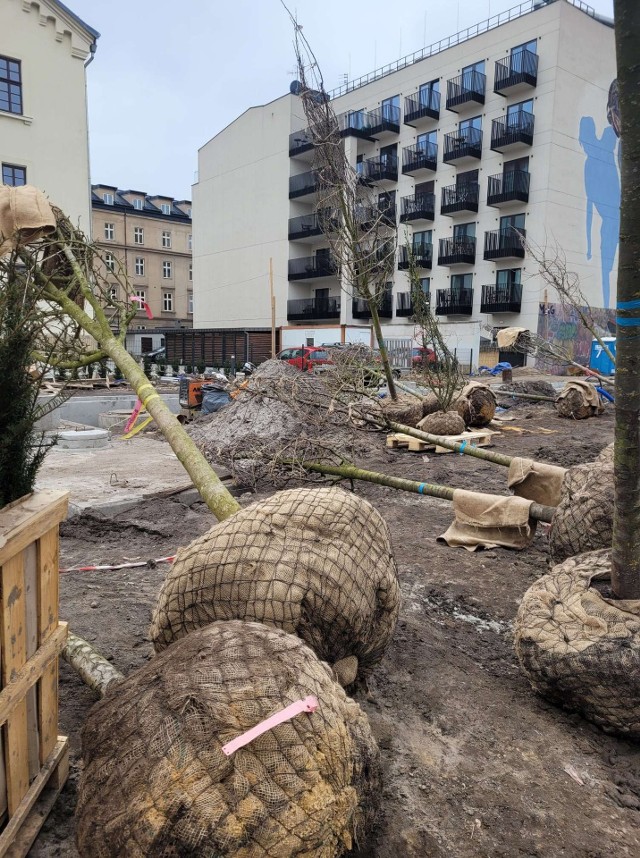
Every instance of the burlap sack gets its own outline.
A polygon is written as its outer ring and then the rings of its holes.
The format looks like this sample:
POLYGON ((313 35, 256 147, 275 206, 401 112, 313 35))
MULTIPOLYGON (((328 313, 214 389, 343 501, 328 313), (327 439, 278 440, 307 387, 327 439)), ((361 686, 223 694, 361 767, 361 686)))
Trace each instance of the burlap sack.
POLYGON ((418 428, 427 433, 441 436, 458 435, 465 431, 465 423, 456 411, 443 412, 438 410, 427 415, 420 420, 418 424, 418 428))
POLYGON ((612 463, 614 459, 614 443, 611 443, 604 448, 596 458, 596 462, 603 462, 607 463, 610 462, 612 463))
POLYGON ((511 327, 498 330, 496 334, 496 339, 499 349, 505 351, 513 350, 514 347, 518 345, 518 341, 524 333, 524 336, 530 332, 527 329, 518 327, 511 327))
MULTIPOLYGON (((246 507, 181 550, 163 584, 153 614, 150 635, 157 652, 179 638, 215 620, 239 619, 266 623, 299 635, 321 658, 333 664, 350 658, 351 674, 355 665, 363 675, 381 658, 391 638, 399 611, 400 593, 388 528, 379 513, 364 499, 338 488, 303 488, 285 491, 246 507)), ((340 672, 346 685, 356 676, 340 672)))
POLYGON ((440 405, 438 399, 434 393, 427 393, 422 400, 422 413, 423 417, 441 410, 440 409, 440 405))
POLYGON ((489 425, 495 414, 496 406, 496 398, 493 392, 486 385, 471 381, 463 388, 456 402, 456 406, 458 413, 463 420, 466 426, 481 428, 489 425))
POLYGON ((550 555, 554 563, 558 563, 570 557, 583 553, 611 546, 613 527, 614 495, 613 462, 600 461, 571 467, 564 478, 560 500, 556 507, 549 534, 550 555))
POLYGON ((45 195, 35 187, 28 185, 14 187, 0 184, 0 256, 8 253, 13 249, 18 238, 26 244, 32 243, 45 235, 53 233, 56 227, 56 221, 51 207, 45 195))
POLYGON ((589 585, 595 580, 606 582, 610 579, 610 550, 602 550, 569 559, 538 580, 524 595, 515 623, 515 647, 522 669, 535 689, 553 702, 579 712, 608 731, 614 731, 636 740, 640 739, 640 601, 609 600, 589 585))
POLYGON ((556 410, 560 416, 571 419, 583 419, 601 414, 604 410, 598 393, 593 384, 579 379, 574 379, 565 383, 563 388, 558 395, 555 404, 556 410))
POLYGON ((520 550, 528 546, 535 536, 536 522, 529 517, 531 501, 516 497, 506 497, 459 490, 454 490, 453 502, 455 517, 452 524, 445 533, 438 537, 438 541, 444 541, 451 547, 462 547, 470 551, 474 551, 481 547, 487 549, 502 547, 520 550))
POLYGON ((415 428, 422 417, 423 413, 422 399, 407 393, 399 396, 395 401, 389 398, 379 400, 380 407, 386 417, 390 420, 410 426, 415 428))
POLYGON ((116 686, 91 711, 82 734, 84 766, 78 789, 77 842, 81 858, 161 858, 187 856, 202 858, 331 858, 342 855, 366 835, 380 788, 379 754, 365 715, 332 678, 331 672, 299 638, 260 624, 236 622, 213 623, 181 640, 116 686), (317 697, 319 707, 311 714, 301 713, 265 733, 228 757, 221 747, 287 706, 310 695, 317 697))
POLYGON ((561 499, 563 481, 567 472, 565 468, 545 463, 537 462, 527 458, 513 457, 508 472, 508 487, 513 491, 515 495, 546 506, 557 506, 561 499))

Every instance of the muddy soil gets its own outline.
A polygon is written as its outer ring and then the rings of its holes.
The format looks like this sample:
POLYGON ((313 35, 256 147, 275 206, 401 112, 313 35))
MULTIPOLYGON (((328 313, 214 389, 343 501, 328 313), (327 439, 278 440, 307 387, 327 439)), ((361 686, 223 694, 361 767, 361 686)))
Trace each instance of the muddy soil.
MULTIPOLYGON (((375 504, 390 525, 404 596, 403 608, 393 643, 367 689, 355 693, 368 715, 383 754, 385 782, 378 824, 358 858, 478 857, 613 858, 640 855, 640 748, 607 735, 578 716, 561 711, 534 694, 519 671, 512 647, 512 622, 523 592, 548 567, 544 527, 539 529, 532 547, 520 553, 504 550, 470 553, 434 541, 452 520, 449 503, 359 483, 356 489, 375 504)), ((151 606, 167 566, 150 564, 144 568, 114 572, 71 572, 61 575, 61 616, 70 621, 73 631, 90 640, 126 674, 152 657, 147 632, 151 606)), ((87 513, 62 526, 62 566, 163 557, 210 527, 214 520, 201 503, 188 508, 173 500, 152 501, 111 519, 87 513)), ((556 417, 551 406, 516 406, 509 412, 526 434, 508 430, 495 437, 495 449, 567 465, 590 460, 613 438, 612 416, 573 423, 556 417)), ((64 663, 61 668, 61 731, 71 738, 72 766, 69 783, 30 853, 34 858, 77 855, 73 842, 73 816, 80 759, 80 730, 93 701, 90 693, 64 663)), ((468 457, 386 450, 381 438, 379 454, 366 464, 393 474, 489 491, 505 491, 506 470, 468 457)))

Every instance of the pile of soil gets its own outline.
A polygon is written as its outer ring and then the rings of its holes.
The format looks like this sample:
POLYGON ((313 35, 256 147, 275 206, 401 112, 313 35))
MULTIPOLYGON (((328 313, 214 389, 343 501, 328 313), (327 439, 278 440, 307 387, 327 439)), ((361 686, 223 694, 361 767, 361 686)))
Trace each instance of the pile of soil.
POLYGON ((550 383, 543 380, 528 380, 523 381, 516 381, 503 385, 506 389, 526 394, 542 396, 556 397, 558 392, 550 383))
POLYGON ((227 467, 240 484, 253 488, 268 485, 282 487, 296 474, 300 475, 295 463, 304 460, 358 463, 379 447, 379 442, 368 433, 359 431, 350 419, 349 396, 336 397, 320 375, 300 371, 285 362, 272 360, 263 363, 230 405, 211 415, 199 416, 188 431, 209 462, 227 467))

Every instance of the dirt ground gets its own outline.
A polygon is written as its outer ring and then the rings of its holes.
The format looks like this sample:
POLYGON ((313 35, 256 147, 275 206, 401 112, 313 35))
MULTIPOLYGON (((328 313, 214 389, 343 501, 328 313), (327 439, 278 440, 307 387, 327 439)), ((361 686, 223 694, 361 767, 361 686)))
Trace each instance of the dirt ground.
MULTIPOLYGON (((373 675, 368 696, 363 689, 355 695, 369 716, 383 756, 385 782, 379 823, 358 858, 422 858, 426 856, 505 858, 540 856, 547 858, 613 858, 640 855, 640 748, 609 736, 577 716, 560 711, 534 694, 520 672, 513 652, 511 625, 523 592, 548 566, 544 531, 539 529, 532 547, 519 553, 500 549, 472 554, 434 541, 452 520, 450 503, 359 483, 355 488, 379 509, 390 526, 405 600, 391 649, 373 675)), ((126 674, 152 657, 147 632, 151 607, 167 566, 150 564, 144 568, 114 572, 71 572, 61 575, 61 613, 76 633, 90 640, 126 674)), ((189 508, 174 499, 151 500, 112 519, 86 512, 62 526, 62 566, 163 557, 211 526, 214 520, 201 502, 189 508)), ((495 449, 568 465, 590 460, 613 438, 612 414, 577 423, 561 420, 547 404, 518 406, 509 412, 518 418, 511 425, 529 430, 522 434, 507 430, 495 436, 495 449)), ((76 676, 64 663, 61 668, 61 732, 70 735, 72 754, 71 778, 30 854, 35 858, 78 855, 73 844, 73 816, 80 759, 80 730, 94 699, 76 676)), ((506 470, 468 457, 386 450, 381 437, 379 455, 369 465, 393 474, 462 487, 505 491, 506 470)))

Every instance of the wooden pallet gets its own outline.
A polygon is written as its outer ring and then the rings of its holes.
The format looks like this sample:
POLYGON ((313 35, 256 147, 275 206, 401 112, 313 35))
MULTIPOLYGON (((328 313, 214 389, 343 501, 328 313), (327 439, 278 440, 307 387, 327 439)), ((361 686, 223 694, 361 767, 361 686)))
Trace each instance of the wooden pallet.
MULTIPOLYGON (((458 435, 446 436, 449 441, 458 442, 467 441, 468 446, 481 447, 490 446, 492 443, 491 437, 495 432, 489 429, 481 429, 483 430, 466 431, 458 435)), ((435 445, 435 453, 440 454, 455 452, 447 448, 435 445)))
POLYGON ((387 436, 386 446, 389 448, 397 448, 406 447, 409 451, 416 452, 421 452, 434 446, 420 439, 401 433, 394 433, 387 436))
MULTIPOLYGON (((414 437, 403 433, 394 433, 387 436, 386 446, 389 448, 401 448, 406 447, 409 451, 416 452, 422 452, 426 450, 435 450, 436 453, 450 453, 454 451, 414 437)), ((482 447, 492 445, 491 436, 495 434, 493 430, 485 429, 483 430, 467 431, 458 435, 444 436, 448 440, 456 442, 461 442, 466 440, 470 446, 478 446, 482 447)))

